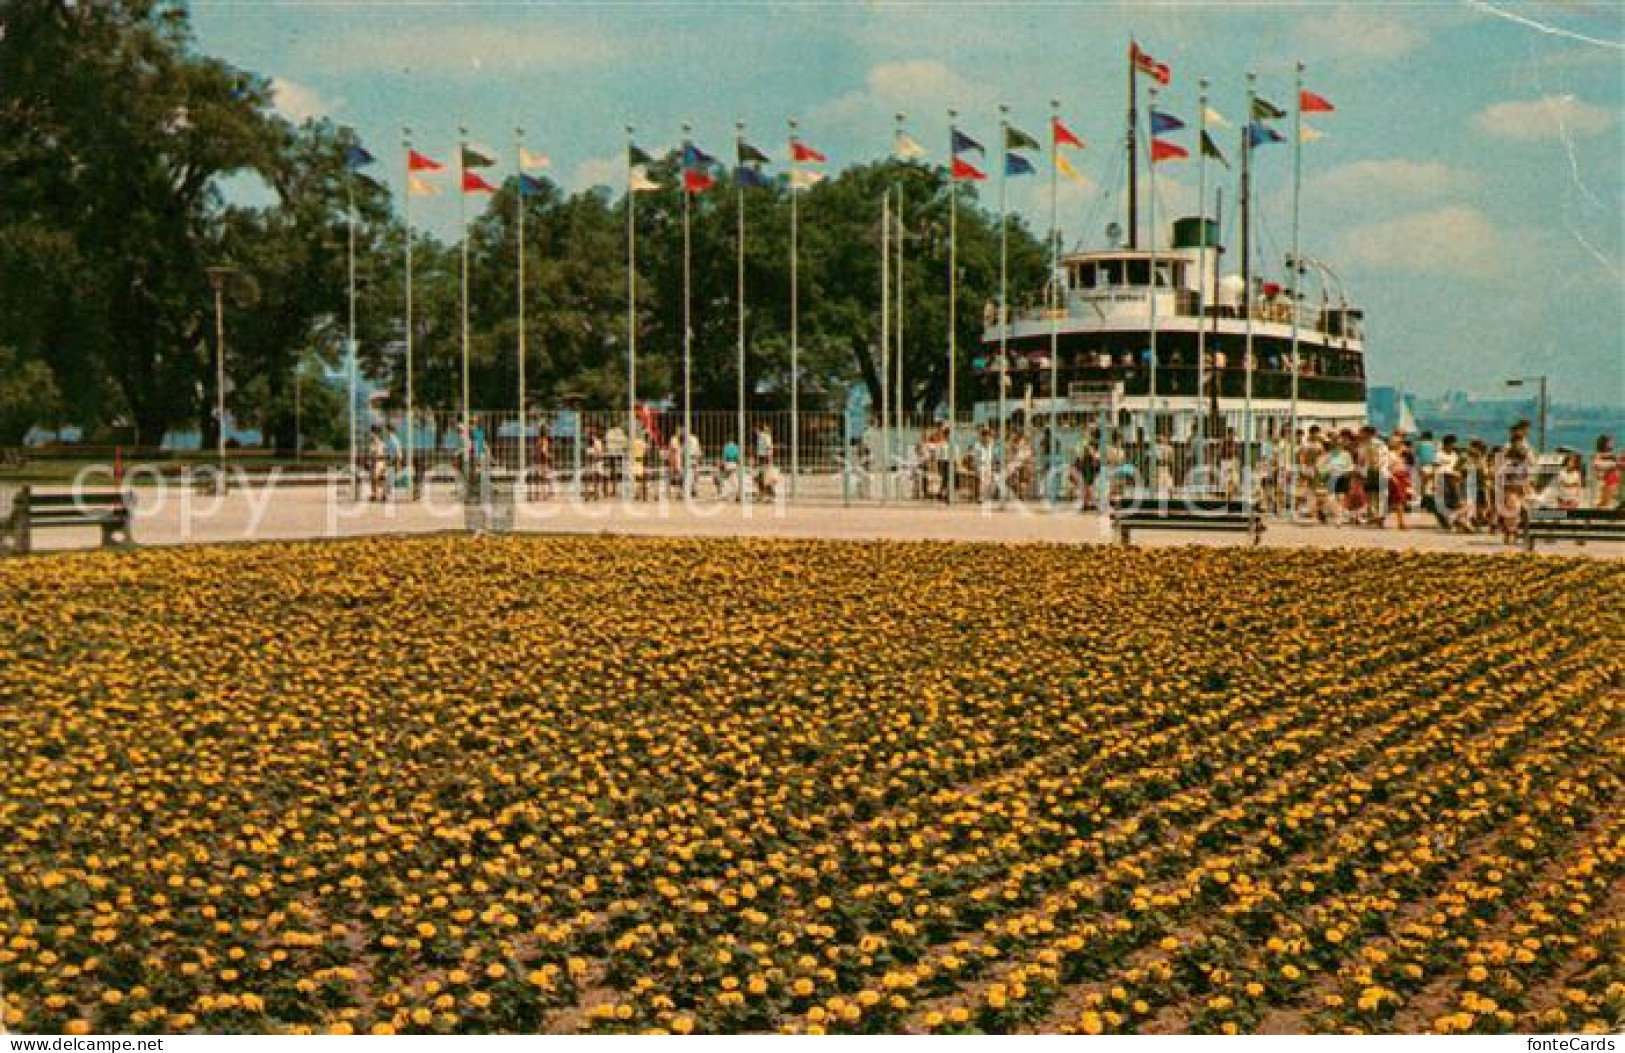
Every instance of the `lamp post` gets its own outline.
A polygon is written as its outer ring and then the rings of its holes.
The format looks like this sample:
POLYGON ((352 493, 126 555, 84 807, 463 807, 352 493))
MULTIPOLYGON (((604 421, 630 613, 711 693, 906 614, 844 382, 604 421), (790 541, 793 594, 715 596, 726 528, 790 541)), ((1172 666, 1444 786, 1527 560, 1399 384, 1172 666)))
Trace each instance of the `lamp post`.
POLYGON ((216 265, 205 269, 214 294, 216 330, 216 381, 217 453, 220 469, 224 471, 226 442, 225 431, 225 382, 223 304, 223 290, 226 277, 237 269, 228 265, 216 265))
POLYGON ((1537 452, 1544 452, 1546 446, 1548 411, 1548 374, 1537 375, 1514 378, 1506 380, 1506 386, 1510 388, 1520 388, 1529 383, 1538 384, 1537 409, 1538 417, 1537 452))

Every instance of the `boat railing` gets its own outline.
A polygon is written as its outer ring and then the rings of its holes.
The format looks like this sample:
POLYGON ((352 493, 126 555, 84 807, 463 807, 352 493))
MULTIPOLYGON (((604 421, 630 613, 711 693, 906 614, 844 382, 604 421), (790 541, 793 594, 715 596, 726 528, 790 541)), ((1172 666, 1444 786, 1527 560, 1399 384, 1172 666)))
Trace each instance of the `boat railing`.
MULTIPOLYGON (((1283 302, 1255 302, 1247 311, 1238 305, 1210 304, 1200 306, 1194 292, 1187 290, 1175 290, 1172 309, 1161 314, 1165 318, 1205 318, 1223 320, 1245 320, 1250 313, 1253 322, 1290 326, 1293 318, 1293 305, 1283 302)), ((1007 312, 1013 324, 1063 322, 1072 319, 1092 319, 1100 317, 1095 308, 1086 302, 1076 302, 1064 307, 1010 307, 1007 312)), ((1328 326, 1324 312, 1318 307, 1298 306, 1297 323, 1301 330, 1350 339, 1362 339, 1359 329, 1345 321, 1337 326, 1328 326)), ((988 312, 986 320, 990 328, 997 325, 998 311, 994 309, 988 312)))

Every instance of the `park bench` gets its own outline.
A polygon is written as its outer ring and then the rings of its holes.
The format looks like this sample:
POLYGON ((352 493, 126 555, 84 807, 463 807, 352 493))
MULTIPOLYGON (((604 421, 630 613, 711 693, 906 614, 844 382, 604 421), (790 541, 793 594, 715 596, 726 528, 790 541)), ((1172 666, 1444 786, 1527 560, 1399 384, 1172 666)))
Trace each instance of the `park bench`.
POLYGON ((96 527, 100 529, 102 546, 122 546, 134 544, 130 524, 132 503, 125 493, 118 491, 82 491, 74 493, 37 493, 25 485, 15 494, 9 515, 0 521, 0 553, 26 555, 32 551, 32 533, 37 530, 74 527, 96 527))
POLYGON ((1625 542, 1625 508, 1595 509, 1531 508, 1528 513, 1524 535, 1527 550, 1534 551, 1537 541, 1570 540, 1580 542, 1590 541, 1625 542))
POLYGON ((243 466, 229 466, 224 470, 212 465, 192 467, 186 474, 186 478, 193 489, 217 494, 232 488, 274 486, 279 487, 348 486, 351 482, 347 468, 274 466, 257 465, 243 466))
POLYGON ((1242 533, 1250 535, 1254 546, 1260 543, 1264 529, 1263 515, 1257 507, 1246 502, 1206 498, 1167 498, 1149 497, 1139 501, 1120 499, 1114 502, 1111 515, 1112 525, 1122 545, 1130 545, 1132 532, 1138 530, 1161 530, 1242 533))

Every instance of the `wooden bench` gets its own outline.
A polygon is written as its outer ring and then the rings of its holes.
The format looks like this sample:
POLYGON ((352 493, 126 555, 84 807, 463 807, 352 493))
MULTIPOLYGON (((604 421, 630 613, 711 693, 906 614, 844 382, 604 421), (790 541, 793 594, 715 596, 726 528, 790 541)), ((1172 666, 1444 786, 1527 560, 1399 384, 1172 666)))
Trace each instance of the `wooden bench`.
POLYGON ((233 488, 274 486, 284 487, 352 485, 347 468, 272 466, 229 466, 223 471, 218 467, 210 465, 193 467, 187 470, 185 478, 193 489, 217 494, 233 488))
POLYGON ((22 487, 15 496, 9 516, 0 521, 0 553, 26 555, 32 551, 32 532, 44 529, 93 526, 100 529, 102 546, 126 546, 134 543, 130 525, 132 503, 125 493, 118 491, 82 491, 75 493, 36 493, 29 487, 22 487))
POLYGON ((1599 509, 1533 508, 1528 511, 1524 534, 1526 549, 1533 552, 1538 541, 1570 540, 1579 542, 1594 541, 1625 543, 1625 508, 1599 509))
POLYGON ((1150 497, 1138 502, 1119 499, 1114 502, 1111 515, 1113 527, 1122 545, 1130 545, 1133 530, 1148 530, 1202 531, 1250 534, 1253 546, 1259 544, 1265 528, 1262 513, 1257 507, 1246 502, 1219 500, 1207 498, 1163 498, 1150 497))

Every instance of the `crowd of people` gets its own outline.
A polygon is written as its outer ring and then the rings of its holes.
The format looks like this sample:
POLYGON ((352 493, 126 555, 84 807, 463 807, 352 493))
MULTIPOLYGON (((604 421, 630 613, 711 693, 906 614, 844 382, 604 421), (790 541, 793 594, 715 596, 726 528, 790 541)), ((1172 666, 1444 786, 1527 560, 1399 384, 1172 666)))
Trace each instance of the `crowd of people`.
MULTIPOLYGON (((1125 437, 1122 429, 1081 433, 1065 452, 1050 431, 979 426, 972 441, 954 456, 947 425, 929 426, 893 468, 895 492, 928 501, 998 502, 1042 500, 1085 507, 1139 497, 1247 499, 1249 495, 1269 512, 1302 522, 1407 529, 1416 515, 1451 533, 1500 532, 1509 542, 1521 531, 1528 507, 1624 508, 1621 478, 1625 463, 1609 436, 1600 436, 1589 456, 1568 448, 1542 458, 1530 444, 1528 421, 1518 421, 1501 445, 1429 432, 1381 434, 1373 427, 1331 430, 1314 424, 1291 439, 1279 434, 1248 449, 1232 430, 1207 443, 1176 442, 1166 435, 1125 437)), ((638 497, 647 498, 651 482, 662 481, 695 498, 706 483, 720 499, 774 499, 784 487, 772 429, 758 422, 745 449, 734 435, 726 439, 712 461, 697 436, 678 427, 665 442, 638 429, 587 427, 568 458, 573 492, 588 500, 610 497, 629 479, 638 497)), ((406 462, 400 440, 392 426, 373 427, 368 448, 372 500, 388 500, 406 462)), ((452 465, 460 478, 476 482, 490 477, 492 453, 479 424, 458 427, 452 465)), ((554 438, 544 427, 528 445, 527 474, 531 498, 547 498, 555 488, 554 438)), ((874 473, 881 456, 859 443, 841 470, 874 473)))

